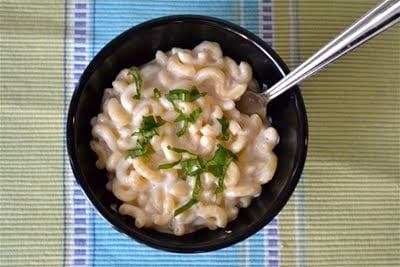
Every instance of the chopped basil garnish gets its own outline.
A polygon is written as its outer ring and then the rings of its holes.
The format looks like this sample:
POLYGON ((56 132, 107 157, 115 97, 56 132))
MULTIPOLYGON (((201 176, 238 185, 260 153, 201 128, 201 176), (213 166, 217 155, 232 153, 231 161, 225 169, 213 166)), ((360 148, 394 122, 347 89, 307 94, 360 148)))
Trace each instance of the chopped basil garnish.
POLYGON ((137 94, 134 96, 132 97, 135 99, 140 99, 141 93, 141 91, 143 83, 139 70, 137 67, 131 67, 128 72, 128 76, 129 75, 134 79, 136 86, 136 90, 137 94))
POLYGON ((182 162, 180 160, 175 162, 165 164, 159 165, 158 169, 168 169, 172 168, 182 162))
POLYGON ((207 93, 200 93, 196 87, 192 87, 191 90, 181 89, 175 89, 170 91, 166 96, 173 106, 174 110, 178 113, 178 117, 176 118, 175 122, 183 122, 182 128, 175 134, 179 137, 185 134, 188 128, 190 123, 195 123, 199 117, 202 111, 200 107, 195 110, 191 113, 187 115, 185 114, 175 105, 174 100, 179 100, 187 102, 193 102, 199 98, 205 95, 207 93))
POLYGON ((200 107, 198 108, 188 115, 186 120, 191 123, 195 123, 199 117, 202 112, 202 110, 200 107))
POLYGON ((187 102, 193 102, 199 98, 207 94, 205 93, 200 93, 196 87, 194 86, 190 89, 192 90, 180 89, 175 89, 170 91, 167 95, 167 99, 171 101, 177 100, 181 100, 187 102))
POLYGON ((204 160, 201 156, 197 156, 187 150, 173 147, 169 146, 167 148, 178 153, 187 153, 196 157, 178 161, 161 165, 157 168, 162 169, 168 169, 173 167, 179 165, 183 171, 182 178, 185 181, 188 176, 196 177, 196 183, 193 190, 192 197, 186 204, 175 210, 174 217, 184 212, 189 209, 198 202, 198 194, 200 190, 201 186, 200 175, 205 172, 209 172, 213 174, 218 180, 218 184, 214 194, 222 193, 224 189, 224 178, 226 174, 228 168, 231 162, 235 159, 237 159, 237 157, 234 153, 229 150, 218 144, 217 148, 212 159, 208 161, 204 160))
POLYGON ((196 176, 196 180, 195 185, 193 190, 191 199, 185 204, 174 211, 174 216, 176 216, 184 212, 189 209, 198 202, 198 197, 201 187, 201 181, 200 176, 196 176))
POLYGON ((195 176, 199 175, 205 171, 206 163, 206 161, 199 156, 195 157, 197 158, 191 158, 170 163, 160 165, 157 169, 168 169, 178 165, 179 163, 183 173, 181 178, 185 181, 188 176, 195 176))
POLYGON ((159 89, 158 88, 154 88, 153 90, 153 94, 155 98, 161 98, 161 93, 159 89))
POLYGON ((167 148, 168 149, 175 152, 180 153, 187 153, 191 155, 195 155, 195 154, 187 150, 180 148, 172 147, 168 145, 167 148))
POLYGON ((142 157, 140 156, 147 158, 148 156, 147 154, 149 150, 149 143, 142 139, 139 139, 136 144, 136 147, 133 149, 128 151, 126 158, 130 157, 131 158, 142 157))
POLYGON ((205 171, 205 167, 206 163, 200 156, 195 157, 197 158, 192 158, 181 161, 181 165, 183 172, 183 174, 182 179, 185 180, 189 176, 195 176, 199 175, 205 171))
POLYGON ((168 146, 167 147, 168 149, 175 152, 180 153, 187 153, 190 155, 196 156, 196 158, 191 158, 175 162, 168 164, 160 165, 159 168, 164 167, 164 169, 167 169, 167 167, 171 168, 179 164, 180 164, 183 171, 183 174, 182 179, 185 180, 187 176, 195 176, 199 175, 205 171, 206 161, 202 158, 185 149, 168 146), (193 170, 194 167, 197 167, 197 169, 193 170))
POLYGON ((132 136, 138 136, 139 138, 136 143, 136 147, 133 149, 128 151, 127 156, 125 157, 135 158, 140 156, 144 157, 148 157, 149 148, 150 148, 149 142, 153 136, 158 135, 158 133, 155 129, 165 124, 165 121, 160 120, 159 122, 156 121, 153 116, 144 116, 140 127, 138 132, 133 133, 132 136))
POLYGON ((207 167, 207 171, 211 173, 216 177, 218 178, 218 185, 215 192, 217 194, 223 192, 224 188, 224 180, 226 172, 230 164, 233 160, 237 158, 237 157, 234 153, 227 149, 222 146, 223 145, 218 144, 217 149, 215 153, 213 158, 208 162, 207 167))
POLYGON ((199 107, 188 115, 186 115, 182 112, 180 110, 180 113, 175 121, 176 122, 178 122, 183 121, 183 125, 181 129, 177 132, 177 136, 179 137, 186 133, 187 130, 189 126, 189 124, 194 123, 196 122, 200 115, 202 111, 203 110, 199 107))
POLYGON ((179 215, 180 214, 191 208, 192 206, 198 202, 198 200, 191 198, 188 202, 179 208, 175 210, 174 215, 175 216, 179 215))
MULTIPOLYGON (((198 156, 191 158, 159 166, 159 169, 168 169, 180 164, 183 174, 182 179, 186 180, 187 176, 197 176, 205 172, 209 172, 213 174, 218 180, 218 185, 215 192, 217 194, 223 192, 224 188, 224 179, 228 168, 231 162, 235 159, 237 159, 237 157, 234 153, 229 150, 225 148, 219 143, 212 159, 208 161, 204 160, 202 157, 198 156)), ((184 149, 171 147, 169 145, 167 148, 173 151, 180 153, 188 153, 193 156, 194 154, 184 149)))
POLYGON ((227 140, 229 139, 229 131, 228 133, 229 125, 229 120, 224 116, 223 116, 219 119, 217 119, 221 126, 222 130, 222 139, 226 141, 227 140))
POLYGON ((205 171, 204 167, 200 168, 199 168, 187 174, 187 176, 197 176, 201 174, 205 171))
POLYGON ((180 137, 185 134, 188 128, 188 123, 185 122, 182 128, 176 133, 178 137, 180 137))
POLYGON ((155 129, 165 124, 165 121, 161 120, 158 122, 157 123, 153 116, 144 116, 140 127, 138 132, 133 133, 132 135, 137 136, 144 138, 144 140, 149 141, 153 136, 158 135, 158 133, 155 129))

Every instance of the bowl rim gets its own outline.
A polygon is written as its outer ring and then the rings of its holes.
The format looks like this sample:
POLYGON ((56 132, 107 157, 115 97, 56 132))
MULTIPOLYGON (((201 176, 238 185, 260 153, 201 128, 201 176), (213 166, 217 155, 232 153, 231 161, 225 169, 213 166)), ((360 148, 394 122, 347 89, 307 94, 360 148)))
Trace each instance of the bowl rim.
POLYGON ((189 245, 184 247, 176 247, 172 244, 161 243, 142 232, 138 228, 134 231, 118 221, 114 217, 97 198, 90 188, 88 183, 83 178, 80 172, 80 165, 77 159, 75 147, 74 120, 78 106, 79 100, 88 79, 95 71, 98 65, 102 63, 110 54, 110 51, 114 51, 127 37, 139 31, 174 22, 191 22, 211 24, 232 32, 248 40, 264 53, 284 77, 289 71, 288 67, 274 50, 259 37, 247 30, 235 24, 225 20, 209 16, 186 14, 184 15, 175 15, 159 17, 140 23, 121 33, 108 42, 93 58, 83 72, 72 95, 67 116, 66 134, 67 148, 70 163, 75 179, 82 189, 86 197, 97 212, 104 220, 121 233, 138 242, 150 247, 170 252, 187 253, 195 253, 212 251, 228 247, 246 239, 260 230, 272 220, 285 206, 296 187, 303 171, 308 147, 308 123, 306 110, 299 86, 292 90, 294 95, 297 113, 297 118, 302 126, 299 130, 300 132, 299 136, 303 136, 302 145, 296 155, 294 171, 292 174, 292 179, 286 185, 276 199, 277 204, 272 207, 270 214, 256 224, 252 224, 247 231, 228 239, 200 246, 196 244, 189 245))

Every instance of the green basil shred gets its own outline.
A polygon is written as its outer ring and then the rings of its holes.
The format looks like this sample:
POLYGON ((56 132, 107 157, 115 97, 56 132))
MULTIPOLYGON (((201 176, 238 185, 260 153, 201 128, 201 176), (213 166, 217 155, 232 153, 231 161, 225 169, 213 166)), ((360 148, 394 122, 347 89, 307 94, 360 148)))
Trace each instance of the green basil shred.
POLYGON ((158 99, 159 98, 161 98, 161 93, 159 89, 158 88, 154 88, 153 91, 153 93, 154 97, 158 99))
POLYGON ((173 147, 168 145, 167 148, 169 150, 179 153, 187 153, 191 155, 195 155, 195 154, 187 150, 180 148, 173 147))
POLYGON ((224 116, 220 117, 222 118, 217 119, 221 126, 222 130, 222 138, 225 142, 226 141, 229 139, 229 131, 228 133, 229 125, 229 120, 224 116))
POLYGON ((128 72, 128 76, 129 75, 134 79, 136 86, 136 90, 137 94, 132 97, 135 99, 140 99, 141 95, 141 91, 143 83, 139 70, 137 67, 131 67, 128 72))
POLYGON ((235 159, 237 159, 237 157, 234 153, 227 149, 222 146, 223 145, 218 144, 217 149, 215 153, 213 158, 208 162, 207 167, 207 171, 211 173, 217 178, 218 178, 218 185, 215 191, 215 195, 216 194, 223 192, 224 188, 224 180, 226 172, 231 162, 235 159))
POLYGON ((194 176, 199 175, 205 171, 206 162, 199 156, 195 157, 197 158, 192 158, 181 161, 181 167, 183 171, 183 174, 182 179, 185 180, 189 176, 194 176))
POLYGON ((176 148, 168 146, 167 148, 178 153, 188 153, 188 154, 196 156, 196 157, 183 160, 180 160, 175 162, 163 164, 158 166, 158 169, 167 169, 172 168, 180 164, 180 167, 183 172, 182 177, 181 177, 184 181, 189 176, 195 176, 199 175, 205 171, 205 168, 207 163, 203 158, 192 153, 184 149, 178 148, 176 148))
POLYGON ((202 109, 199 107, 188 115, 187 115, 180 111, 180 113, 175 121, 176 122, 178 122, 183 121, 183 125, 182 128, 175 134, 179 137, 183 135, 187 132, 189 125, 195 123, 199 117, 202 112, 202 109))
POLYGON ((174 216, 176 216, 188 210, 189 209, 198 202, 198 197, 201 187, 201 181, 200 176, 196 176, 196 180, 195 185, 193 190, 191 199, 185 204, 174 211, 174 216))
POLYGON ((155 129, 165 124, 165 121, 161 120, 157 122, 154 118, 153 116, 145 116, 142 118, 142 122, 138 132, 133 133, 132 136, 138 136, 139 138, 136 143, 136 147, 133 149, 128 151, 126 158, 127 157, 134 158, 142 156, 143 157, 147 158, 150 146, 150 141, 153 136, 158 135, 158 133, 155 129))
POLYGON ((149 143, 142 139, 139 139, 136 144, 136 147, 133 149, 128 151, 126 158, 130 157, 131 158, 141 157, 142 156, 146 158, 149 156, 147 154, 149 150, 149 143))
POLYGON ((223 192, 224 188, 224 179, 228 168, 231 162, 238 157, 232 152, 224 147, 219 143, 212 159, 208 161, 204 160, 202 157, 194 155, 194 154, 184 149, 168 146, 167 148, 173 151, 180 153, 187 153, 196 157, 165 164, 159 166, 159 169, 166 169, 171 168, 180 164, 180 166, 183 172, 182 179, 185 180, 189 176, 197 176, 205 172, 209 172, 213 174, 218 180, 218 185, 215 191, 215 195, 223 192))
POLYGON ((187 102, 193 102, 199 98, 207 94, 205 93, 200 93, 196 87, 194 85, 190 90, 182 89, 175 89, 170 91, 166 96, 170 101, 179 100, 187 102))
POLYGON ((158 119, 161 121, 157 122, 153 116, 144 116, 142 120, 142 122, 138 132, 133 133, 132 136, 138 136, 143 138, 148 142, 153 136, 158 135, 158 133, 155 129, 165 124, 165 121, 158 119))
POLYGON ((178 114, 177 118, 176 118, 175 122, 183 122, 182 128, 175 134, 179 137, 183 135, 187 132, 189 125, 196 122, 203 110, 199 107, 191 113, 187 115, 182 112, 176 105, 174 102, 175 100, 179 100, 187 102, 193 102, 207 93, 200 93, 197 88, 193 86, 190 90, 182 89, 175 89, 170 91, 166 96, 167 100, 172 104, 174 109, 178 114))
POLYGON ((180 160, 175 162, 165 164, 159 165, 158 169, 168 169, 172 168, 182 162, 180 160))

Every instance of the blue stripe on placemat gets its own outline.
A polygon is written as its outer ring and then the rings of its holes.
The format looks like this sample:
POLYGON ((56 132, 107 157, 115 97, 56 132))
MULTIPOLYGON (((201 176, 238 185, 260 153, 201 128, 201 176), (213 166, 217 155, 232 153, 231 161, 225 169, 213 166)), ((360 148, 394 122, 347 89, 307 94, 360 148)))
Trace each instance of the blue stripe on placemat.
MULTIPOLYGON (((271 223, 271 227, 261 231, 242 243, 219 251, 192 255, 185 255, 162 252, 142 245, 120 234, 109 225, 91 208, 89 214, 89 258, 87 264, 91 266, 146 266, 150 265, 169 266, 259 266, 279 266, 279 233, 277 219, 271 223)), ((265 23, 263 19, 271 20, 271 16, 260 16, 259 3, 249 0, 221 1, 190 1, 186 2, 176 1, 118 1, 113 2, 102 0, 91 0, 88 21, 89 25, 84 25, 80 22, 75 23, 75 27, 89 29, 89 45, 88 49, 90 57, 94 56, 103 46, 118 34, 141 22, 157 17, 175 14, 199 14, 217 17, 240 24, 252 31, 259 34, 270 42, 273 34, 264 36, 265 32, 265 25, 270 25, 271 21, 265 23)), ((83 251, 77 249, 75 254, 79 256, 83 251)), ((81 234, 83 230, 78 227, 77 231, 81 234)), ((74 32, 79 35, 85 32, 74 32)), ((264 0, 260 3, 271 2, 264 0)), ((78 261, 72 264, 80 264, 78 261)), ((74 17, 79 18, 82 14, 74 17)))
POLYGON ((259 9, 259 4, 257 1, 249 0, 244 1, 243 7, 244 21, 244 27, 254 33, 258 34, 260 33, 259 26, 260 28, 259 21, 259 12, 258 7, 259 9))
POLYGON ((106 223, 101 217, 95 216, 96 240, 95 244, 96 254, 93 262, 95 266, 238 266, 239 260, 238 256, 239 244, 219 251, 199 254, 180 254, 163 252, 140 244, 120 234, 106 223))
POLYGON ((135 1, 123 0, 117 1, 95 0, 95 5, 92 5, 92 11, 95 11, 94 17, 95 21, 95 30, 94 34, 95 38, 94 47, 96 52, 100 49, 114 37, 124 31, 141 22, 158 17, 177 14, 197 14, 218 17, 230 21, 234 21, 233 6, 232 1, 167 1, 156 0, 154 1, 135 1))

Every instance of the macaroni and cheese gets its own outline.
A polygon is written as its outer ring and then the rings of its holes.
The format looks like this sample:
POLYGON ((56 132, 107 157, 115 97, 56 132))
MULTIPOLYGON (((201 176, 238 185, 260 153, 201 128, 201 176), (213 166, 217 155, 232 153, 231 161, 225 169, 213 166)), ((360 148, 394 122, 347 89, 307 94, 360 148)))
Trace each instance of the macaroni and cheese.
POLYGON ((101 112, 91 120, 93 138, 90 145, 98 157, 96 164, 98 168, 107 170, 109 180, 107 187, 123 203, 119 208, 119 213, 133 217, 137 227, 151 227, 163 232, 181 235, 206 227, 210 229, 224 228, 228 222, 236 218, 240 208, 249 206, 252 199, 261 193, 261 186, 271 180, 277 166, 277 158, 273 151, 279 140, 278 133, 274 128, 265 126, 260 116, 242 114, 235 108, 235 101, 239 99, 246 89, 252 77, 252 68, 245 62, 237 63, 229 57, 224 56, 218 43, 204 41, 191 50, 175 48, 168 52, 157 51, 154 60, 138 68, 123 69, 117 76, 111 88, 105 89, 101 112))

